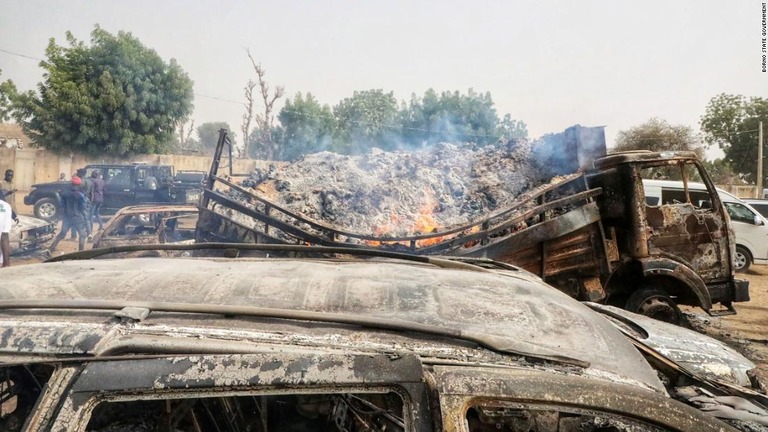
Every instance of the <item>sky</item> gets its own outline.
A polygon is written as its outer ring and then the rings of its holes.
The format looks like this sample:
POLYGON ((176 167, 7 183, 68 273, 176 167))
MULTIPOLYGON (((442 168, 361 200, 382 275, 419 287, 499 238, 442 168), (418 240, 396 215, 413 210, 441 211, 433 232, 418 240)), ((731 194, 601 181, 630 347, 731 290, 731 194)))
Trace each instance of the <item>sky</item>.
POLYGON ((711 97, 721 93, 768 97, 768 73, 762 72, 762 0, 623 1, 421 0, 225 1, 0 0, 0 79, 12 79, 21 90, 33 89, 43 76, 38 64, 51 37, 63 45, 66 30, 85 41, 96 24, 109 32, 129 31, 167 61, 174 57, 194 82, 195 125, 223 120, 238 132, 243 114, 243 87, 254 75, 246 50, 266 69, 269 84, 285 86, 286 96, 310 92, 322 103, 334 105, 357 90, 381 89, 393 92, 397 100, 408 100, 413 92, 421 96, 427 89, 490 92, 500 117, 506 113, 527 123, 530 137, 561 131, 571 125, 606 126, 607 145, 612 146, 617 133, 656 117, 699 130, 699 119, 711 97))

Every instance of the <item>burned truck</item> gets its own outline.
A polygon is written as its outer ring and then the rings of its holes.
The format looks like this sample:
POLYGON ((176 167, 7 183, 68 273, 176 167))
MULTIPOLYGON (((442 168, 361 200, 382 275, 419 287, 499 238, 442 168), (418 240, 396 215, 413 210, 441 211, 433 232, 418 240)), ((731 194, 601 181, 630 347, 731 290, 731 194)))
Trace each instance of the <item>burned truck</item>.
POLYGON ((220 136, 201 202, 196 237, 197 242, 242 242, 373 248, 423 255, 460 256, 480 262, 490 259, 521 267, 577 299, 609 304, 669 322, 679 322, 681 315, 678 304, 698 306, 712 315, 735 314, 733 302, 749 301, 748 282, 734 279, 734 237, 727 214, 701 162, 693 152, 629 152, 606 154, 603 129, 575 126, 562 133, 549 136, 531 150, 539 170, 547 170, 550 180, 519 195, 512 204, 460 225, 407 235, 353 232, 306 216, 283 205, 252 186, 235 180, 240 175, 232 170, 232 147, 225 130, 220 136), (686 186, 684 195, 673 201, 649 205, 645 198, 642 179, 661 176, 706 184, 709 199, 690 195, 686 186))

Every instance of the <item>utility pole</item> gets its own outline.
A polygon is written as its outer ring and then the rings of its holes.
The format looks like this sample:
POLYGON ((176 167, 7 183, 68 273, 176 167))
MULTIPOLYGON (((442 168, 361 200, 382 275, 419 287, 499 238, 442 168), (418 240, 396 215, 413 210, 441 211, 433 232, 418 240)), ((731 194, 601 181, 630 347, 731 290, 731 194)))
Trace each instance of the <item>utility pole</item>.
POLYGON ((756 198, 763 198, 763 123, 764 122, 760 121, 759 126, 758 151, 757 181, 757 194, 756 198))

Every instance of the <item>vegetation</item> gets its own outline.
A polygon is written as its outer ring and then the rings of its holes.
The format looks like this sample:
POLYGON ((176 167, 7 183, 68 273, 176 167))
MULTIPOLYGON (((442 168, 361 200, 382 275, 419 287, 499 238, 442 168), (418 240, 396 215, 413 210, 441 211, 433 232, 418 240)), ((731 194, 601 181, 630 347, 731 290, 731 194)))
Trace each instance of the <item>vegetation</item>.
MULTIPOLYGON (((731 166, 735 174, 739 175, 749 182, 754 182, 756 178, 758 150, 758 128, 761 120, 764 128, 768 128, 768 99, 757 97, 748 98, 741 95, 732 95, 723 93, 712 98, 708 104, 705 113, 701 118, 701 128, 708 142, 718 145, 725 152, 725 159, 731 166)), ((763 179, 765 178, 768 167, 764 165, 763 179)))
POLYGON ((623 131, 617 132, 616 145, 612 150, 617 151, 646 150, 657 152, 668 151, 692 151, 697 153, 701 159, 704 155, 704 150, 691 127, 683 125, 673 125, 662 119, 653 118, 644 123, 623 131))
POLYGON ((95 155, 118 155, 163 153, 170 149, 174 141, 176 125, 191 113, 193 96, 192 82, 175 60, 165 63, 154 50, 148 48, 129 33, 123 32, 114 35, 98 27, 92 31, 90 46, 76 39, 69 31, 66 35, 68 46, 59 46, 52 38, 46 50, 46 59, 39 64, 45 70, 43 82, 38 85, 38 92, 12 93, 10 97, 13 116, 36 145, 60 152, 76 152, 95 155))
MULTIPOLYGON (((0 122, 5 122, 11 119, 12 105, 12 98, 17 92, 16 88, 14 83, 10 80, 4 82, 0 82, 0 122)), ((2 71, 0 68, 0 75, 2 75, 2 71)))
MULTIPOLYGON (((297 94, 293 99, 289 99, 277 117, 281 125, 271 128, 274 146, 278 149, 274 154, 277 159, 290 160, 305 154, 323 150, 329 150, 344 154, 355 154, 365 152, 374 147, 386 150, 421 148, 440 142, 472 142, 481 146, 501 140, 528 138, 528 132, 524 122, 512 119, 507 113, 501 121, 497 115, 490 93, 477 93, 470 89, 465 95, 457 91, 438 93, 430 89, 421 97, 413 94, 409 103, 398 103, 393 93, 378 89, 357 91, 334 106, 322 105, 310 94, 297 94)), ((251 145, 256 145, 252 138, 251 145)))

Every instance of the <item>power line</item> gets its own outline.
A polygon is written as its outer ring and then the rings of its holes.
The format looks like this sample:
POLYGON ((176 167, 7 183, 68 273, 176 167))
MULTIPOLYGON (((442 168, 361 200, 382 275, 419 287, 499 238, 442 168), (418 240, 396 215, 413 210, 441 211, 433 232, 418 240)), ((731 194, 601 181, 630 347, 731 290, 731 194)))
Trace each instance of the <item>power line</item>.
POLYGON ((11 55, 37 61, 45 61, 42 59, 38 58, 18 53, 6 50, 2 48, 0 48, 0 52, 2 52, 11 55))

